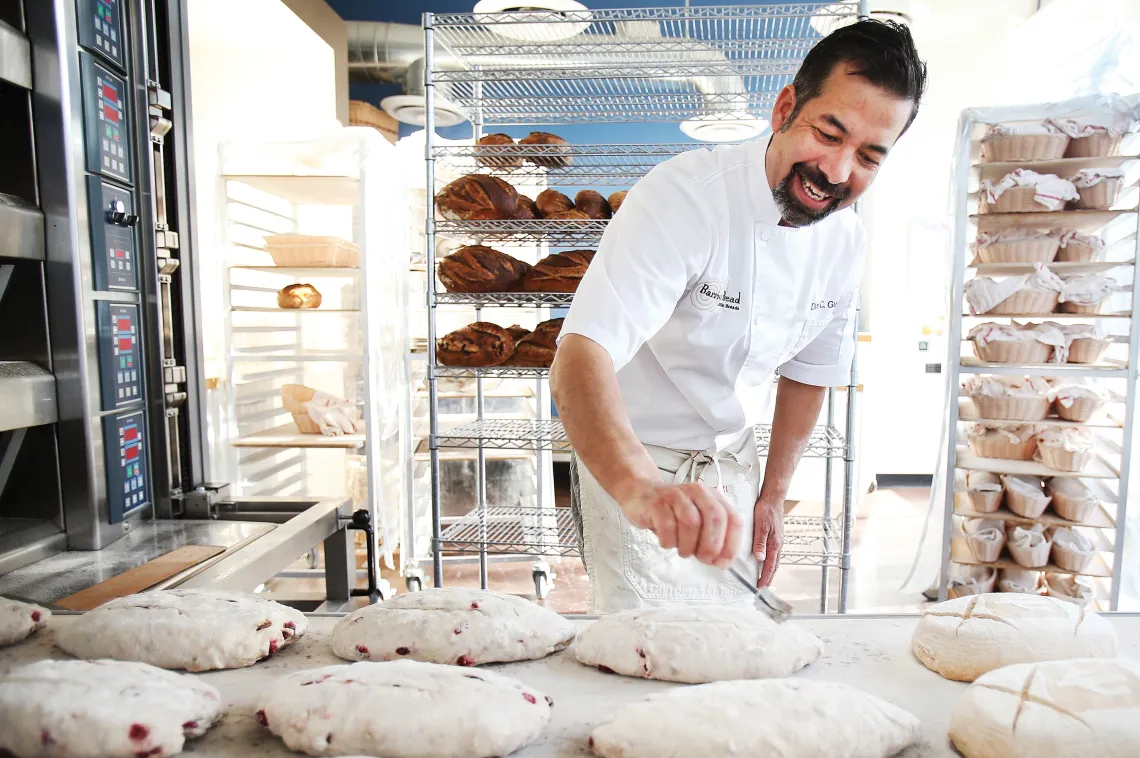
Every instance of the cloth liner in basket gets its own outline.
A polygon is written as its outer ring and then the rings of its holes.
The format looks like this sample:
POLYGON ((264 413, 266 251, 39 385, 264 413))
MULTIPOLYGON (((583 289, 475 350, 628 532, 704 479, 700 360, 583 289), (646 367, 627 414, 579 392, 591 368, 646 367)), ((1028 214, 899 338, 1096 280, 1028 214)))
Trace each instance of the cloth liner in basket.
POLYGON ((1064 284, 1060 277, 1043 265, 1035 264, 1033 273, 1007 277, 999 281, 989 277, 975 277, 965 284, 965 297, 973 315, 992 313, 996 315, 1039 314, 1052 313, 1056 307, 1064 284))
POLYGON ((1078 477, 1052 477, 1047 484, 1047 490, 1052 498, 1052 509, 1060 517, 1073 522, 1085 522, 1092 516, 1099 504, 1099 500, 1090 487, 1078 477))
POLYGON ((980 418, 991 420, 1037 421, 1046 419, 1052 403, 1048 396, 1051 388, 1047 381, 1039 377, 1027 376, 972 376, 965 383, 963 392, 971 398, 980 418))
POLYGON ((364 428, 359 410, 349 402, 312 388, 293 384, 284 384, 281 389, 281 393, 284 409, 291 413, 299 432, 303 434, 320 434, 326 436, 336 436, 363 432, 364 428))
POLYGON ((968 429, 967 436, 970 448, 978 457, 1012 460, 1032 460, 1036 444, 1035 431, 1032 426, 1024 425, 1016 427, 1001 427, 974 424, 968 429))
POLYGON ((1085 571, 1095 556, 1096 551, 1092 541, 1085 535, 1073 528, 1065 526, 1052 529, 1052 556, 1054 564, 1063 570, 1078 573, 1085 571))
POLYGON ((1044 491, 1041 479, 1037 477, 1025 476, 1003 475, 1001 479, 1005 493, 1005 501, 1008 508, 1017 515, 1026 518, 1039 518, 1052 500, 1044 491))
POLYGON ((1099 313, 1104 303, 1120 287, 1110 275, 1102 273, 1092 273, 1069 276, 1062 279, 1062 287, 1059 299, 1063 311, 1073 313, 1085 313, 1090 314, 1099 313))
POLYGON ((997 575, 997 569, 992 567, 952 564, 948 585, 948 597, 952 599, 969 595, 989 593, 993 591, 997 575))
POLYGON ((992 322, 985 322, 974 327, 966 337, 972 344, 976 355, 981 360, 994 363, 1040 364, 1050 362, 1060 362, 1055 353, 1056 348, 1065 348, 1067 344, 1063 331, 1055 325, 1042 325, 1000 324, 992 322))
POLYGON ((1066 202, 1079 200, 1081 196, 1071 181, 1052 174, 1042 174, 1026 169, 1015 169, 996 183, 983 179, 980 188, 981 205, 979 213, 1008 212, 1044 212, 1062 210, 1066 202))
POLYGON ((1095 325, 1089 324, 1069 324, 1061 327, 1067 341, 1066 360, 1071 363, 1093 364, 1098 362, 1111 343, 1095 325))
POLYGON ((1047 576, 1045 585, 1047 594, 1050 597, 1084 606, 1093 600, 1095 596, 1095 591, 1091 584, 1082 578, 1072 575, 1052 574, 1047 576))
POLYGON ((1007 568, 1000 571, 997 587, 999 591, 1004 592, 1030 594, 1038 594, 1042 592, 1044 576, 1043 572, 1030 569, 1019 569, 1007 568))
POLYGON ((1057 257, 1061 242, 1059 236, 1036 231, 1015 229, 997 233, 981 232, 977 235, 975 246, 976 261, 985 264, 1015 264, 1050 263, 1057 257))
POLYGON ((1010 525, 1007 529, 1007 543, 1011 557, 1017 564, 1026 568, 1042 568, 1048 564, 1051 548, 1051 544, 1045 530, 1045 526, 1041 524, 1032 525, 1010 525))
POLYGON ((1107 210, 1116 202, 1123 187, 1124 171, 1118 168, 1085 168, 1069 179, 1077 190, 1078 196, 1073 203, 1074 208, 1094 210, 1107 210))
POLYGON ((1044 124, 1060 131, 1070 138, 1063 157, 1104 157, 1118 154, 1124 134, 1134 128, 1136 124, 1128 114, 1118 112, 1074 119, 1047 119, 1044 124))
POLYGON ((1056 414, 1064 420, 1079 422, 1086 422, 1102 408, 1108 399, 1108 393, 1101 388, 1094 385, 1083 383, 1079 380, 1073 380, 1054 385, 1050 393, 1056 414))
POLYGON ((1042 121, 1022 124, 997 124, 990 127, 981 142, 981 154, 983 162, 1000 162, 1054 160, 1064 155, 1071 138, 1054 124, 1042 121))
POLYGON ((285 267, 358 267, 360 263, 359 247, 353 243, 337 237, 287 233, 267 236, 264 238, 267 251, 273 259, 276 266, 285 267))
POLYGON ((1105 241, 1100 237, 1094 234, 1085 234, 1072 230, 1054 230, 1048 235, 1057 239, 1059 246, 1054 259, 1059 262, 1091 262, 1099 260, 1103 257, 1106 246, 1105 241))
POLYGON ((1038 452, 1036 458, 1047 467, 1063 472, 1078 472, 1084 469, 1092 459, 1095 441, 1091 433, 1084 429, 1072 427, 1063 428, 1057 427, 1050 427, 1037 432, 1038 452))
POLYGON ((978 519, 968 519, 964 526, 968 548, 976 560, 988 563, 996 561, 1000 556, 1005 543, 1004 525, 1002 521, 995 519, 978 519))
POLYGON ((966 477, 966 485, 967 493, 971 506, 976 513, 992 513, 998 511, 1002 503, 1004 491, 999 476, 990 472, 974 471, 969 471, 966 477))

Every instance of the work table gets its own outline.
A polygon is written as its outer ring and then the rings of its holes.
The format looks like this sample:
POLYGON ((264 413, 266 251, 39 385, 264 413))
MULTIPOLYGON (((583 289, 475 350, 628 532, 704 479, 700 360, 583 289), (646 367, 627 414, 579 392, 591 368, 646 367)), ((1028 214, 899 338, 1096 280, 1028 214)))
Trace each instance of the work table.
MULTIPOLYGON (((968 685, 946 680, 916 662, 909 647, 917 616, 830 616, 801 618, 797 621, 824 641, 824 656, 794 676, 848 684, 909 710, 923 721, 924 743, 901 754, 907 758, 948 758, 957 755, 945 737, 952 706, 968 685)), ((555 702, 551 721, 541 738, 513 755, 519 758, 590 756, 586 741, 591 731, 622 706, 656 692, 683 685, 617 676, 580 665, 569 650, 539 660, 491 667, 551 696, 555 702)), ((259 693, 278 677, 299 670, 346 662, 333 655, 328 643, 338 616, 310 616, 311 624, 305 636, 276 655, 249 668, 196 674, 221 691, 228 709, 217 725, 203 738, 188 742, 185 754, 221 758, 284 758, 295 755, 276 737, 256 723, 252 707, 259 693)), ((0 650, 0 669, 47 658, 67 659, 67 655, 53 645, 53 627, 71 622, 71 615, 54 616, 51 625, 23 643, 0 650)), ((1140 614, 1106 614, 1121 639, 1121 655, 1140 660, 1140 614)), ((591 621, 577 618, 574 622, 584 628, 591 621)))

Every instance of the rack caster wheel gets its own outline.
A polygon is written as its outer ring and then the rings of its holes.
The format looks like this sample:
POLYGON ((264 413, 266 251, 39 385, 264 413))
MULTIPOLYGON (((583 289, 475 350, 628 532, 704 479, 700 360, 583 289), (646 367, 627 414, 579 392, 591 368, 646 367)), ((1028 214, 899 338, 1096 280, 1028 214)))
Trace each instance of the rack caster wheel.
POLYGON ((420 592, 423 588, 421 578, 416 576, 410 576, 406 578, 406 588, 409 593, 420 592))
POLYGON ((549 594, 552 587, 549 574, 544 571, 536 571, 532 572, 535 588, 536 597, 541 600, 545 599, 549 594))

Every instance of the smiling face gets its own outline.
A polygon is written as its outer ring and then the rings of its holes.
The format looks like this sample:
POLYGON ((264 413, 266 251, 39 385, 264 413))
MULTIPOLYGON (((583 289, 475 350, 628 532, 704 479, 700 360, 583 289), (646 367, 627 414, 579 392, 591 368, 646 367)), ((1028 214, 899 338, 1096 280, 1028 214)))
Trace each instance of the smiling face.
POLYGON ((790 85, 782 91, 773 110, 772 125, 773 133, 766 155, 766 174, 786 226, 805 226, 820 220, 835 211, 852 205, 869 187, 894 144, 906 127, 914 109, 914 102, 893 95, 853 72, 849 64, 841 62, 835 66, 824 83, 819 95, 807 101, 797 114, 795 89, 790 85))

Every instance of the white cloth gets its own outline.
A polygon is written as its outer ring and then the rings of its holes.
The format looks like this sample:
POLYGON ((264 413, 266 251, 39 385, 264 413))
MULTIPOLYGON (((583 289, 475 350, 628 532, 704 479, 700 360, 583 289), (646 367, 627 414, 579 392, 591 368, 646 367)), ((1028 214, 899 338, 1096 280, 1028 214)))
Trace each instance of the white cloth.
POLYGON ((1061 292, 1063 287, 1062 279, 1038 262, 1035 266, 1035 273, 1009 277, 999 281, 988 277, 976 277, 967 282, 965 288, 965 295, 972 314, 984 314, 1021 289, 1028 288, 1061 292))
POLYGON ((989 127, 985 139, 993 137, 1006 136, 1051 135, 1059 135, 1063 133, 1060 127, 1051 120, 1035 122, 1014 124, 996 124, 989 127))
POLYGON ((1131 126, 1131 120, 1127 115, 1119 113, 1090 117, 1070 119, 1056 118, 1046 119, 1045 125, 1069 136, 1074 139, 1093 136, 1097 134, 1108 134, 1115 137, 1123 135, 1131 126))
POLYGON ((1030 376, 972 376, 965 384, 966 393, 972 396, 1001 397, 1016 397, 1029 398, 1044 397, 1048 394, 1050 387, 1047 381, 1040 377, 1030 376))
POLYGON ((765 174, 766 139, 687 152, 659 165, 631 189, 619 212, 609 223, 595 257, 578 289, 559 338, 578 333, 603 346, 612 360, 634 431, 643 443, 682 449, 719 449, 760 420, 769 400, 774 372, 798 382, 819 386, 837 386, 848 382, 853 351, 858 287, 865 257, 865 232, 853 209, 846 209, 805 228, 784 228, 765 174))
POLYGON ((1118 286, 1111 276, 1104 274, 1085 274, 1068 277, 1063 280, 1060 298, 1060 302, 1070 302, 1083 305, 1093 305, 1103 301, 1117 290, 1118 286))
POLYGON ((1109 179, 1118 179, 1123 178, 1125 172, 1121 169, 1115 168, 1088 168, 1079 170, 1077 174, 1068 179, 1078 188, 1088 188, 1100 183, 1109 179))
POLYGON ((1053 230, 1048 234, 1058 239, 1061 248, 1067 247, 1070 242, 1081 244, 1092 248, 1098 252, 1103 251, 1106 245, 1104 240, 1097 235, 1080 233, 1074 230, 1053 230))
POLYGON ((1066 202, 1079 199, 1079 194, 1072 182, 1052 174, 1041 174, 1025 169, 1016 169, 995 183, 985 179, 981 185, 982 196, 986 203, 992 205, 1007 190, 1016 187, 1031 187, 1035 189, 1035 201, 1052 211, 1061 210, 1066 202))
POLYGON ((1061 404, 1064 408, 1070 408, 1077 399, 1095 399, 1104 402, 1108 397, 1108 393, 1102 388, 1092 385, 1073 382, 1054 387, 1049 394, 1050 399, 1061 404))
POLYGON ((308 415, 319 426, 322 436, 338 436, 363 431, 363 426, 357 409, 349 402, 320 391, 316 391, 312 399, 303 404, 308 415))
MULTIPOLYGON (((755 599, 727 572, 701 563, 695 558, 681 558, 675 549, 663 550, 653 532, 630 525, 617 502, 604 491, 580 460, 574 459, 577 487, 575 502, 580 514, 583 557, 590 581, 589 613, 598 614, 684 603, 728 603, 751 607, 755 599)), ((646 446, 664 482, 699 481, 720 491, 745 526, 737 564, 746 566, 748 578, 759 579, 758 564, 751 555, 755 505, 763 472, 753 432, 749 430, 727 449, 718 453, 712 451, 674 450, 650 445, 646 446)))
POLYGON ((1092 451, 1096 444, 1091 434, 1083 429, 1072 427, 1049 427, 1038 433, 1038 440, 1042 445, 1060 448, 1070 452, 1078 453, 1092 451))

